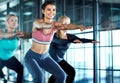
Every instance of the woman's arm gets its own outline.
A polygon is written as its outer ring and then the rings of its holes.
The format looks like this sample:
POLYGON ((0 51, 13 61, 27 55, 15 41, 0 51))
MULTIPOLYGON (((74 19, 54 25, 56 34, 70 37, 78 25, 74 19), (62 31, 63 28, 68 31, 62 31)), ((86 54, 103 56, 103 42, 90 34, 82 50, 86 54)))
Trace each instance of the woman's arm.
POLYGON ((35 20, 33 24, 33 29, 36 29, 49 28, 47 29, 55 27, 56 29, 69 30, 80 29, 82 31, 87 29, 91 29, 93 27, 89 26, 87 27, 82 25, 68 24, 64 24, 57 22, 50 23, 46 23, 42 21, 38 20, 35 20))
POLYGON ((80 29, 82 31, 87 29, 91 29, 93 27, 89 26, 87 27, 82 25, 70 24, 62 24, 58 22, 54 22, 53 25, 53 26, 59 30, 69 30, 80 29))
POLYGON ((32 33, 28 33, 23 31, 18 31, 17 33, 17 37, 20 38, 27 39, 32 38, 32 33))
POLYGON ((71 43, 100 43, 100 42, 93 39, 81 38, 80 38, 73 34, 67 34, 69 38, 69 41, 71 41, 71 43))
POLYGON ((2 30, 0 30, 0 39, 7 38, 11 38, 15 36, 17 34, 15 33, 7 33, 2 30))
POLYGON ((99 43, 99 42, 93 39, 80 38, 77 39, 72 42, 75 43, 79 43, 78 41, 80 41, 80 43, 94 43, 99 43))
POLYGON ((69 24, 63 24, 64 28, 65 29, 69 30, 80 29, 82 31, 87 29, 91 29, 93 27, 89 26, 88 27, 81 25, 69 24))

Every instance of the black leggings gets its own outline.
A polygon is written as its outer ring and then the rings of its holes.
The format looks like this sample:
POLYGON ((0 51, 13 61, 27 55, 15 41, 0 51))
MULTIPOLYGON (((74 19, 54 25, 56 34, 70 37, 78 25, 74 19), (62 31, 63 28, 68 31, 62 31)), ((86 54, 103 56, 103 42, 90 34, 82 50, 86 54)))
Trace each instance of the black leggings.
MULTIPOLYGON (((66 81, 66 83, 73 83, 74 82, 75 74, 75 69, 69 64, 64 60, 63 60, 58 63, 61 67, 66 73, 68 75, 66 81)), ((48 83, 55 83, 55 77, 52 75, 49 79, 48 83)))
POLYGON ((10 69, 14 70, 17 74, 17 83, 22 83, 23 75, 23 66, 13 55, 13 57, 7 60, 1 60, 0 58, 0 76, 3 77, 4 77, 4 75, 2 71, 2 68, 5 66, 10 69))

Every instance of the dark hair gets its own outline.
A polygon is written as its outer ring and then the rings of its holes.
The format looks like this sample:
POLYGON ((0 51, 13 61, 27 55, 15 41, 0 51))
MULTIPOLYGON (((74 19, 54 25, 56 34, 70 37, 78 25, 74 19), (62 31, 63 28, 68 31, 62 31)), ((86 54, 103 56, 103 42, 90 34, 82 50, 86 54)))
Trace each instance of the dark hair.
MULTIPOLYGON (((53 1, 47 1, 43 3, 42 6, 42 10, 45 10, 46 6, 49 5, 55 5, 56 6, 55 2, 53 1)), ((44 14, 42 14, 42 19, 44 16, 44 14)))

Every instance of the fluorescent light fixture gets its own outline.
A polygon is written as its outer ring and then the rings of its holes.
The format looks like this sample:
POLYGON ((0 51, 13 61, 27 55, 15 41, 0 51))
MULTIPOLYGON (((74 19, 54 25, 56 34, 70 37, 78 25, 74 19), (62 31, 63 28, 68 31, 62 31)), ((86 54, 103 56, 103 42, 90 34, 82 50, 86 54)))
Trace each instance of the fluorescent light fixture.
POLYGON ((5 21, 6 18, 4 17, 0 17, 0 21, 1 20, 5 21))
POLYGON ((18 5, 19 3, 19 1, 17 0, 18 1, 14 1, 10 2, 10 8, 11 8, 18 5))
POLYGON ((0 5, 0 11, 5 11, 7 8, 6 4, 2 5, 0 5))
POLYGON ((34 2, 28 2, 24 4, 27 6, 33 6, 34 4, 34 2))
POLYGON ((27 16, 33 14, 30 12, 26 12, 23 14, 27 16))

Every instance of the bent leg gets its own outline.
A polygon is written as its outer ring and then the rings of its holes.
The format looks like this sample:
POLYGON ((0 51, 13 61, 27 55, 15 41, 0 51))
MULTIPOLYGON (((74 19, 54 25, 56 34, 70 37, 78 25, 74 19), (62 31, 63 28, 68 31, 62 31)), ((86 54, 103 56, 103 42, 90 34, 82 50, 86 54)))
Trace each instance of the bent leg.
POLYGON ((38 62, 34 59, 29 59, 29 57, 25 57, 25 63, 28 70, 31 74, 33 78, 34 83, 44 83, 44 74, 42 69, 38 64, 38 62))
POLYGON ((69 64, 64 60, 63 59, 60 63, 59 61, 59 64, 62 68, 67 74, 68 75, 67 78, 66 83, 73 83, 74 82, 75 74, 75 69, 69 64))
MULTIPOLYGON (((75 69, 64 60, 63 60, 58 63, 68 76, 67 75, 66 83, 73 83, 74 82, 75 74, 75 69)), ((51 75, 49 79, 48 83, 55 83, 55 79, 56 80, 54 75, 51 75)))
MULTIPOLYGON (((50 57, 45 58, 44 63, 44 64, 43 68, 47 71, 54 75, 56 79, 55 83, 66 83, 66 74, 60 66, 49 56, 50 57)), ((53 82, 52 81, 52 83, 53 83, 53 82)))
POLYGON ((22 83, 23 75, 23 65, 14 57, 13 57, 9 59, 6 65, 7 67, 13 70, 17 73, 17 83, 22 83))
POLYGON ((34 79, 34 83, 44 83, 43 80, 43 78, 44 72, 42 72, 42 68, 54 75, 56 78, 56 83, 65 83, 66 81, 66 75, 64 71, 62 69, 49 55, 49 53, 41 54, 36 53, 31 50, 29 50, 25 57, 25 62, 28 69, 32 75, 34 79))

